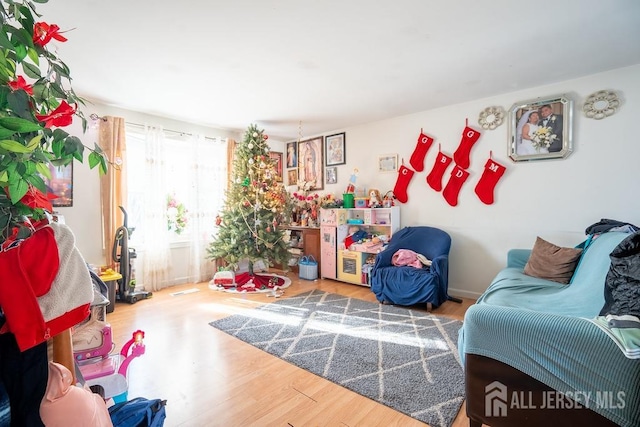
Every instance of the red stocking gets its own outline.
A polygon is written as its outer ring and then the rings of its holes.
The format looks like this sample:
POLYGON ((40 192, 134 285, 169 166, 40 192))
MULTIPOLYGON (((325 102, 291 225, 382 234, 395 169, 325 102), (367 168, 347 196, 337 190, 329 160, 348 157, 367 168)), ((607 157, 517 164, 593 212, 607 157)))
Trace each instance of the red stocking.
POLYGON ((470 127, 466 126, 462 134, 462 138, 460 144, 455 152, 453 157, 457 165, 464 169, 468 168, 470 164, 469 156, 472 147, 479 138, 481 134, 470 127))
POLYGON ((417 144, 412 155, 410 159, 410 164, 416 172, 421 172, 424 168, 424 159, 427 152, 433 142, 433 138, 425 135, 421 128, 421 132, 417 140, 417 144))
POLYGON ((435 162, 433 169, 427 177, 427 182, 434 190, 438 192, 442 190, 442 178, 445 172, 449 165, 453 161, 451 157, 439 151, 438 155, 435 162))
POLYGON ((398 171, 398 175, 396 183, 393 192, 396 197, 396 199, 402 203, 406 203, 408 201, 407 188, 415 172, 408 168, 402 165, 398 171))
POLYGON ((492 160, 490 154, 490 158, 486 162, 484 171, 480 179, 475 188, 475 192, 483 203, 489 205, 494 203, 494 190, 497 183, 506 170, 506 168, 492 160))
POLYGON ((452 206, 456 206, 458 203, 458 195, 461 188, 464 183, 468 177, 469 173, 456 164, 454 168, 451 173, 451 176, 443 192, 444 197, 447 202, 452 206))

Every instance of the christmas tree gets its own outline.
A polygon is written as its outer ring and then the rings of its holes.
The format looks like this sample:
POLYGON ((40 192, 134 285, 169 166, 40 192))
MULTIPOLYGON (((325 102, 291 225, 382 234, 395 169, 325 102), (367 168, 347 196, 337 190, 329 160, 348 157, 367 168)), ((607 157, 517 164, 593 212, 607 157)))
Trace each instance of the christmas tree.
POLYGON ((286 217, 289 204, 287 194, 282 183, 278 182, 274 161, 269 156, 268 136, 252 124, 247 130, 242 141, 236 148, 231 185, 226 195, 225 205, 220 216, 218 234, 207 250, 209 258, 225 260, 229 267, 236 269, 240 261, 246 259, 249 263, 249 274, 253 275, 253 263, 262 259, 271 266, 275 262, 284 266, 288 266, 289 254, 284 231, 278 227, 286 217))

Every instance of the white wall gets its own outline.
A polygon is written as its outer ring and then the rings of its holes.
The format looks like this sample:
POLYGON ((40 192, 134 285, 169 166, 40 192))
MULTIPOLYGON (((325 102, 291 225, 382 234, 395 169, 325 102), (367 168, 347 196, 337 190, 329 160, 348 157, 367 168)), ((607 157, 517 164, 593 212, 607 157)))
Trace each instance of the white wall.
MULTIPOLYGON (((383 193, 394 188, 396 174, 377 174, 377 159, 380 154, 398 153, 407 165, 421 128, 436 139, 425 160, 425 170, 415 174, 409 188, 409 202, 401 206, 402 225, 429 225, 442 228, 451 234, 453 240, 450 261, 450 294, 475 297, 483 292, 497 272, 504 267, 508 248, 531 247, 537 235, 559 245, 572 246, 582 241, 585 227, 603 218, 612 218, 640 225, 639 179, 637 169, 640 156, 640 144, 636 140, 636 121, 640 114, 640 65, 586 77, 377 122, 331 131, 326 134, 346 131, 347 165, 338 166, 338 184, 326 186, 324 191, 340 195, 346 187, 349 176, 354 168, 359 168, 358 186, 378 188, 383 193), (564 94, 574 99, 573 153, 567 159, 513 163, 507 156, 507 123, 493 131, 485 131, 472 150, 470 176, 460 192, 458 207, 449 206, 441 194, 432 190, 425 180, 433 165, 438 144, 451 156, 457 147, 467 117, 470 125, 480 130, 477 121, 479 112, 489 106, 499 105, 508 110, 514 103, 540 97, 544 98, 564 94), (585 118, 581 111, 582 102, 589 94, 602 89, 616 90, 623 101, 618 113, 601 121, 585 118), (497 187, 495 204, 487 206, 480 202, 474 192, 490 150, 493 158, 508 168, 497 187)), ((97 172, 77 164, 74 171, 74 207, 59 209, 77 236, 78 245, 88 262, 102 264, 103 258, 100 226, 99 189, 97 172)), ((89 105, 85 111, 124 117, 129 122, 162 125, 168 129, 241 139, 241 135, 214 129, 203 129, 192 125, 98 105, 89 105)), ((283 151, 282 142, 269 140, 274 151, 283 151)), ((90 133, 83 138, 86 144, 92 144, 96 137, 90 133)), ((72 126, 80 133, 78 124, 72 126)), ((449 167, 443 181, 448 179, 449 167)))
MULTIPOLYGON (((382 192, 393 189, 397 174, 377 174, 377 156, 387 153, 398 153, 407 166, 421 128, 436 140, 427 154, 424 171, 415 174, 409 187, 409 202, 401 206, 401 222, 403 226, 428 225, 440 227, 452 235, 452 248, 450 256, 450 294, 475 297, 483 292, 497 272, 504 267, 508 249, 516 247, 531 248, 537 235, 559 245, 572 246, 582 241, 586 227, 602 218, 611 218, 640 225, 639 173, 640 144, 637 140, 637 121, 640 116, 640 65, 586 77, 377 122, 338 130, 346 132, 347 164, 338 167, 338 184, 325 187, 325 191, 341 194, 354 167, 359 169, 358 186, 378 188, 382 192), (514 103, 540 97, 544 98, 565 94, 574 100, 573 152, 567 159, 512 163, 507 154, 508 127, 506 123, 492 131, 485 131, 472 150, 470 176, 460 191, 458 206, 452 207, 426 183, 426 177, 431 170, 440 143, 443 151, 451 156, 457 148, 466 118, 474 129, 482 130, 477 123, 479 113, 486 107, 496 105, 508 110, 514 103), (582 103, 589 94, 602 89, 616 90, 623 101, 617 114, 603 120, 587 119, 582 113, 582 103), (497 187, 495 204, 485 206, 473 192, 491 150, 495 160, 508 168, 497 187)), ((450 165, 443 180, 445 185, 452 169, 450 165)))

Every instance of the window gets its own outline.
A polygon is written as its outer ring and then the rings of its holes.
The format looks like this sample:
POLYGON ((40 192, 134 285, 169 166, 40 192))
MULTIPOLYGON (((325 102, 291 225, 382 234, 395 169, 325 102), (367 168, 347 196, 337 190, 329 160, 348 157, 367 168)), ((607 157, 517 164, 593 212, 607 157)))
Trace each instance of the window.
MULTIPOLYGON (((166 161, 164 165, 165 187, 162 191, 167 197, 171 196, 186 208, 188 220, 186 226, 179 234, 167 227, 170 239, 173 243, 190 241, 195 230, 211 235, 214 230, 215 217, 222 208, 227 177, 226 166, 226 140, 206 138, 198 144, 194 137, 181 135, 173 132, 165 132, 163 140, 166 161), (205 222, 196 226, 197 220, 205 222)), ((144 246, 145 236, 145 217, 144 194, 153 186, 158 186, 157 182, 150 182, 145 173, 145 139, 144 130, 131 126, 127 128, 127 153, 128 227, 135 229, 131 234, 131 245, 144 246)))

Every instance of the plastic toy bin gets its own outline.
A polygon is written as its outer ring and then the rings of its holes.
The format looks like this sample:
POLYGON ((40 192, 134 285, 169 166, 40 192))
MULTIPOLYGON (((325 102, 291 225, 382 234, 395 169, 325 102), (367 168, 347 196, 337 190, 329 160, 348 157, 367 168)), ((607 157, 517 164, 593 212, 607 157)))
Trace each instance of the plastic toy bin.
POLYGON ((299 278, 306 280, 316 280, 318 277, 318 263, 312 255, 301 257, 298 264, 299 270, 299 278))

